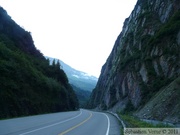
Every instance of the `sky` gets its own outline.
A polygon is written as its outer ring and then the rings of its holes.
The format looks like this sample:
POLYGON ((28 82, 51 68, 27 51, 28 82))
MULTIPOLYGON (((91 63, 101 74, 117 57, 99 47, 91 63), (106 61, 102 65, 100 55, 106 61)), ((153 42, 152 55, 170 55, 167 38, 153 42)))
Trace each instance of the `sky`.
POLYGON ((138 0, 0 0, 0 5, 4 8, 14 21, 26 30, 30 32, 33 38, 36 48, 40 50, 44 55, 54 58, 58 58, 67 64, 76 69, 98 77, 100 74, 101 69, 110 54, 113 47, 116 39, 120 33, 122 29, 125 18, 129 17, 137 1, 138 0))

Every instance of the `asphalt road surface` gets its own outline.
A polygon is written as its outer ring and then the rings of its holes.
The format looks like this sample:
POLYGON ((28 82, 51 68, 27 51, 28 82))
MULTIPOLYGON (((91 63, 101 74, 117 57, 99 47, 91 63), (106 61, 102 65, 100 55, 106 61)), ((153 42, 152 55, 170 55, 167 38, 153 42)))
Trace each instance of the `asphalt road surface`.
POLYGON ((27 117, 18 118, 6 120, 1 120, 0 123, 0 135, 118 135, 120 134, 119 125, 119 124, 116 118, 110 114, 106 113, 96 112, 82 109, 78 111, 67 112, 55 113, 51 114, 39 115, 27 117))

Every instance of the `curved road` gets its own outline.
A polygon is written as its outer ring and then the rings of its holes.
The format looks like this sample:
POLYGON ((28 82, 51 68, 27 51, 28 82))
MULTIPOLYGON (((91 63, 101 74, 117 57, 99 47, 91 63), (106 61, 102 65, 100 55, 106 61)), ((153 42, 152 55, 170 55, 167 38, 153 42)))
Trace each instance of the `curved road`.
POLYGON ((109 114, 99 112, 95 112, 87 110, 82 109, 79 111, 65 112, 57 113, 42 115, 33 116, 20 118, 5 120, 1 120, 0 123, 0 135, 112 135, 118 135, 120 134, 119 127, 117 119, 113 116, 109 114))

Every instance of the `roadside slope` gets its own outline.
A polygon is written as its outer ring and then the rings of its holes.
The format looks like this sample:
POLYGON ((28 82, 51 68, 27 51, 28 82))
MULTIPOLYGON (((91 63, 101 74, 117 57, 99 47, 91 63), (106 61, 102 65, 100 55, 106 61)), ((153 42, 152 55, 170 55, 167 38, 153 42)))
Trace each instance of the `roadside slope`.
POLYGON ((154 97, 152 97, 150 101, 141 109, 135 113, 135 115, 142 119, 153 119, 168 122, 175 123, 180 123, 180 111, 179 113, 180 108, 180 104, 179 100, 180 94, 180 77, 178 78, 166 87, 158 92, 154 97))

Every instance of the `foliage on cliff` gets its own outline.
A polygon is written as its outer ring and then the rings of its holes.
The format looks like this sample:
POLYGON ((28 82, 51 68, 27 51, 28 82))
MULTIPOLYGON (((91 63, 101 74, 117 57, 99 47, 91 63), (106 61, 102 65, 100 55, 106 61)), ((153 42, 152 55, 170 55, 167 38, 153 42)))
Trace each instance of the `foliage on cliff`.
POLYGON ((49 65, 49 61, 45 59, 43 55, 38 51, 34 45, 33 40, 30 33, 26 31, 13 21, 10 16, 8 16, 5 10, 0 6, 0 109, 0 118, 13 117, 28 115, 32 115, 36 114, 63 111, 74 110, 78 108, 78 103, 77 98, 71 86, 70 86, 66 75, 59 65, 61 63, 54 63, 53 65, 49 65))

